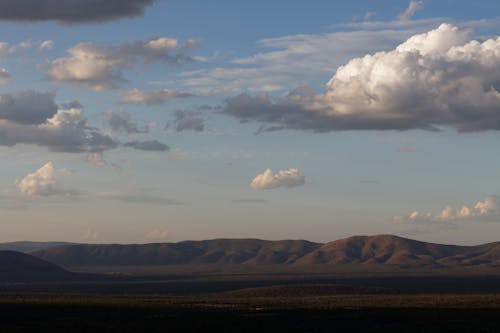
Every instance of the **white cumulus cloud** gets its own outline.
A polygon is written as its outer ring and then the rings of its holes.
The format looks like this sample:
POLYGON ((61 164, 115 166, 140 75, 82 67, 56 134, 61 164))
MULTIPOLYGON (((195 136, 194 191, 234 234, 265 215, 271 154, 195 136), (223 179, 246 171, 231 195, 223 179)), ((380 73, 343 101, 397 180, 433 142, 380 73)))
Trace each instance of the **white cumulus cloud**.
POLYGON ((254 121, 274 124, 276 129, 300 129, 320 132, 339 130, 402 130, 415 129, 438 130, 445 126, 465 131, 500 130, 500 37, 480 41, 472 39, 472 33, 449 24, 442 24, 438 28, 422 34, 415 35, 391 51, 384 51, 352 59, 343 66, 339 67, 326 86, 326 92, 317 96, 311 89, 301 88, 292 92, 284 98, 275 98, 265 95, 252 96, 244 94, 228 99, 223 113, 236 117, 243 121, 254 121))
POLYGON ((282 187, 287 187, 289 188, 294 187, 301 186, 305 184, 305 177, 300 174, 298 169, 294 168, 290 168, 285 170, 281 170, 276 173, 273 173, 272 169, 268 168, 260 174, 255 177, 251 183, 251 187, 257 190, 272 189, 282 187))
POLYGON ((77 193, 74 191, 60 187, 57 183, 57 175, 68 175, 72 173, 66 169, 56 169, 53 162, 49 162, 34 172, 27 175, 20 181, 16 183, 18 189, 23 195, 30 196, 36 196, 73 195, 77 193))

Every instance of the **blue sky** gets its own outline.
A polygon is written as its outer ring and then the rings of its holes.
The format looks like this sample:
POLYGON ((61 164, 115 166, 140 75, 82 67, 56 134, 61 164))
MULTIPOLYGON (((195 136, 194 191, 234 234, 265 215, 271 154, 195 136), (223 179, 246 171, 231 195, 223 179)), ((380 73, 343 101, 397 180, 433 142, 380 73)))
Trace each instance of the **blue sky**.
MULTIPOLYGON (((97 7, 75 13, 57 1, 43 0, 46 11, 36 14, 27 0, 19 12, 0 2, 0 43, 0 154, 3 164, 0 180, 0 241, 29 240, 63 240, 81 242, 149 242, 226 237, 278 239, 293 238, 326 241, 357 234, 390 233, 428 241, 469 244, 499 240, 500 223, 500 190, 497 178, 500 156, 496 154, 500 125, 500 22, 498 1, 353 1, 349 2, 217 1, 209 6, 201 1, 166 1, 132 0, 132 10, 120 1, 106 9, 97 7)), ((88 0, 76 1, 84 7, 88 0)))

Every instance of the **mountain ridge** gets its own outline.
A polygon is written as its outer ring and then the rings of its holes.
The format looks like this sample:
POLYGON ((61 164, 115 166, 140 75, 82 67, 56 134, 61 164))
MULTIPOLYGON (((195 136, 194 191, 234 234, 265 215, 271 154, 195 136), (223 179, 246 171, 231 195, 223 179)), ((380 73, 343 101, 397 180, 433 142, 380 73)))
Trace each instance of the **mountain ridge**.
POLYGON ((288 265, 386 265, 406 268, 417 267, 442 267, 479 266, 500 267, 500 242, 495 242, 471 246, 442 244, 419 241, 392 235, 383 234, 371 236, 353 236, 325 243, 317 243, 304 240, 291 240, 271 241, 251 238, 243 239, 222 238, 209 240, 168 243, 132 244, 127 245, 117 244, 81 244, 58 246, 35 250, 28 253, 43 259, 65 267, 98 266, 171 265, 288 265))

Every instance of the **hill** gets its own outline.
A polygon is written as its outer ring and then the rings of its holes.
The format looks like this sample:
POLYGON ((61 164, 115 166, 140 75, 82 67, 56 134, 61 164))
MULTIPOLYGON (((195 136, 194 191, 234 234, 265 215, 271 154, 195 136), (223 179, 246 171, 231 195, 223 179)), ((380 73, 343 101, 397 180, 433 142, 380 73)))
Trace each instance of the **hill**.
POLYGON ((27 282, 50 281, 65 280, 73 277, 75 275, 67 271, 56 265, 43 260, 36 257, 18 252, 10 251, 0 251, 0 282, 27 282))
POLYGON ((460 246, 429 243, 388 235, 379 235, 375 236, 356 236, 323 244, 300 240, 269 241, 254 239, 220 239, 200 241, 187 241, 175 243, 138 244, 128 245, 106 244, 96 245, 84 244, 60 246, 36 250, 29 253, 38 257, 65 267, 104 266, 174 265, 235 265, 258 266, 343 265, 361 265, 396 266, 401 268, 422 267, 500 267, 500 243, 493 243, 475 246, 460 246))

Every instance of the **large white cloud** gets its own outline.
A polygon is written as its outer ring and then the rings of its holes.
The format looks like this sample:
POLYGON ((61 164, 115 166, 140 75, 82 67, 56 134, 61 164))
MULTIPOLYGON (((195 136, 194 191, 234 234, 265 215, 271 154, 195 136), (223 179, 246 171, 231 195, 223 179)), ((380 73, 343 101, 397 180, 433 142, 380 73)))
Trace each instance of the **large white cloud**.
POLYGON ((484 200, 480 201, 473 205, 466 205, 459 207, 446 206, 439 214, 425 213, 415 211, 408 215, 402 216, 394 216, 394 222, 399 223, 418 224, 448 222, 460 220, 475 220, 500 222, 500 196, 487 196, 484 200))
POLYGON ((23 195, 30 196, 45 196, 64 195, 64 196, 77 194, 76 191, 71 190, 60 187, 57 183, 57 176, 61 174, 66 175, 70 173, 67 169, 56 169, 53 162, 48 162, 36 171, 27 175, 20 181, 16 184, 18 189, 23 195))
POLYGON ((240 95, 228 100, 223 112, 246 121, 251 120, 266 123, 272 123, 282 128, 302 129, 320 131, 367 129, 389 130, 423 129, 436 130, 442 127, 451 127, 461 131, 500 129, 500 38, 493 38, 482 41, 474 40, 470 31, 465 31, 448 24, 442 24, 436 29, 412 37, 391 51, 375 53, 351 60, 339 68, 327 84, 324 94, 316 95, 306 89, 295 91, 284 98, 274 98, 264 95, 256 96, 240 95))
POLYGON ((192 60, 184 52, 195 43, 192 38, 182 45, 175 39, 171 38, 161 37, 145 41, 139 41, 131 43, 125 43, 118 46, 110 46, 105 48, 93 43, 80 43, 67 50, 70 56, 57 58, 51 62, 47 74, 49 79, 65 82, 78 86, 90 88, 97 91, 108 90, 117 87, 120 82, 124 80, 122 73, 124 69, 131 68, 139 63, 161 62, 175 64, 192 60))
POLYGON ((251 183, 251 187, 257 190, 273 189, 280 187, 287 187, 289 188, 294 187, 301 186, 305 184, 305 177, 300 174, 298 169, 294 168, 290 168, 285 170, 281 170, 276 173, 273 173, 272 169, 268 168, 260 174, 255 177, 251 183))

